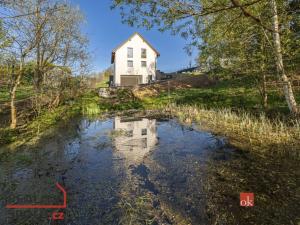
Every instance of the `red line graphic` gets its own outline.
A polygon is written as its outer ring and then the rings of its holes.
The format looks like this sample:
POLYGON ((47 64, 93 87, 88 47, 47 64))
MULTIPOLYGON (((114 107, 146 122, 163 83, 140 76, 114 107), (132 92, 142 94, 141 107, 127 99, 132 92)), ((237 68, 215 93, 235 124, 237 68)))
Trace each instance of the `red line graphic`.
POLYGON ((64 188, 58 183, 56 183, 57 188, 62 192, 63 192, 64 202, 63 200, 63 205, 24 205, 10 204, 6 205, 6 208, 13 209, 63 209, 67 207, 67 194, 64 188))

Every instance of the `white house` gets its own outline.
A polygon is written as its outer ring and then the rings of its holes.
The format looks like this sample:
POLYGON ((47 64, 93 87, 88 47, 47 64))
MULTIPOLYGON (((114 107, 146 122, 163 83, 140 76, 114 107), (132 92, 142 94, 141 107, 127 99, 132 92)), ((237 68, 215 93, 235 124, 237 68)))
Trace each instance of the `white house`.
POLYGON ((123 158, 124 156, 128 165, 137 163, 142 161, 144 156, 155 146, 158 140, 157 135, 156 124, 156 120, 151 120, 144 118, 137 120, 132 120, 119 117, 115 117, 114 122, 114 128, 116 131, 120 131, 124 132, 116 136, 114 140, 115 144, 115 149, 116 149, 115 153, 123 158))
POLYGON ((112 56, 111 61, 113 70, 113 74, 110 81, 112 85, 117 86, 134 86, 140 84, 145 84, 150 82, 156 80, 156 71, 157 59, 160 55, 158 51, 147 41, 138 33, 134 33, 132 36, 112 51, 112 56))

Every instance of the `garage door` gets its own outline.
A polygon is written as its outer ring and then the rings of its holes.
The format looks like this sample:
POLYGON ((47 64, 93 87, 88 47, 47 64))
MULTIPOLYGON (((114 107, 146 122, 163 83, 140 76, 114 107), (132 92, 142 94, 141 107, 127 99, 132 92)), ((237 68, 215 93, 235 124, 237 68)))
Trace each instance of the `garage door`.
POLYGON ((142 79, 142 76, 138 75, 121 75, 121 86, 135 86, 141 83, 142 79))

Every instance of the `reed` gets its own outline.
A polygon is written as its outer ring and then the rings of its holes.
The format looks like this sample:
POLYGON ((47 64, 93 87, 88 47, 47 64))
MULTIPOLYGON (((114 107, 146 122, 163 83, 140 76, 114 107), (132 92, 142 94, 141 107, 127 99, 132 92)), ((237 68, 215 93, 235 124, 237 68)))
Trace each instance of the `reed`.
POLYGON ((210 130, 214 133, 229 137, 230 143, 241 149, 253 150, 263 152, 291 153, 299 156, 300 144, 300 119, 295 119, 288 123, 278 120, 272 121, 262 114, 258 117, 255 117, 245 112, 234 112, 229 109, 208 109, 198 106, 179 106, 171 103, 165 110, 167 111, 184 123, 189 124, 194 123, 202 129, 210 130))

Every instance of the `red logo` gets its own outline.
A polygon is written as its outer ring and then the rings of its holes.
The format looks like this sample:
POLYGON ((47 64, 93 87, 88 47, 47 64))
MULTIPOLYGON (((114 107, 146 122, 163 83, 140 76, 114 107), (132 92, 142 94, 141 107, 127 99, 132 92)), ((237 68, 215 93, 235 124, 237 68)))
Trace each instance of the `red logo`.
POLYGON ((253 207, 254 205, 254 193, 240 193, 240 206, 245 207, 253 207))
MULTIPOLYGON (((30 204, 24 205, 14 204, 10 204, 6 205, 6 208, 13 209, 65 209, 67 206, 67 194, 64 188, 58 183, 56 183, 56 187, 63 193, 63 204, 55 205, 46 205, 42 204, 34 205, 30 204)), ((62 212, 54 212, 53 211, 52 216, 51 218, 48 219, 57 220, 64 220, 64 213, 62 212)))
POLYGON ((53 212, 52 216, 52 220, 64 220, 64 213, 62 212, 53 212))

